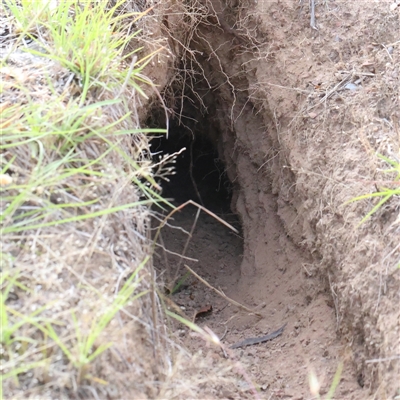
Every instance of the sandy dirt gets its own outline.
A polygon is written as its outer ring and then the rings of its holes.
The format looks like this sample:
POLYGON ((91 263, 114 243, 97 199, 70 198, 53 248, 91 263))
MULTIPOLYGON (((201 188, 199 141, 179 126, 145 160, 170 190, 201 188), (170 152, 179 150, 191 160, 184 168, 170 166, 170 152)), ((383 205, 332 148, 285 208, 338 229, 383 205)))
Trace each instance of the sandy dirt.
MULTIPOLYGON (((398 9, 387 2, 376 3, 331 1, 316 5, 318 30, 310 28, 308 3, 284 1, 213 3, 209 10, 215 14, 198 27, 192 45, 207 81, 198 79, 196 89, 207 109, 207 128, 205 134, 214 138, 234 189, 230 209, 240 217, 243 235, 243 254, 239 257, 236 244, 228 251, 225 238, 233 236, 223 228, 214 228, 208 217, 199 222, 188 255, 200 260, 195 269, 213 285, 223 287, 226 294, 250 307, 260 307, 262 319, 238 312, 199 283, 193 284, 174 297, 188 315, 211 304, 214 311, 199 322, 211 327, 221 337, 227 328, 225 342, 230 344, 244 338, 266 334, 288 323, 283 335, 271 342, 236 351, 254 379, 265 391, 264 398, 312 398, 307 380, 311 370, 315 372, 322 386, 321 393, 326 393, 340 360, 345 365, 335 397, 340 399, 393 398, 398 394, 399 311, 398 306, 399 273, 395 271, 399 260, 398 199, 394 199, 362 227, 357 226, 373 205, 370 201, 344 206, 344 202, 358 195, 377 190, 374 185, 387 178, 382 172, 384 165, 378 161, 374 153, 382 153, 389 157, 398 157, 400 139, 399 122, 399 18, 398 9)), ((176 239, 169 246, 182 248, 183 242, 176 239)), ((180 222, 190 229, 191 222, 184 219, 180 222)))
MULTIPOLYGON (((303 399, 310 398, 309 375, 314 371, 321 385, 321 395, 327 392, 340 361, 345 358, 346 347, 335 335, 336 320, 331 297, 321 291, 321 282, 307 269, 309 260, 302 250, 295 246, 285 233, 280 220, 276 213, 276 198, 272 194, 269 199, 268 232, 268 242, 261 245, 257 257, 263 260, 263 268, 252 278, 242 276, 240 269, 243 253, 243 239, 203 212, 196 225, 186 256, 196 258, 198 262, 183 261, 214 287, 221 290, 229 297, 250 308, 258 311, 262 316, 255 316, 241 310, 217 294, 194 277, 188 277, 171 298, 191 320, 201 310, 212 310, 199 315, 195 321, 202 327, 210 327, 223 341, 224 345, 229 346, 246 338, 263 336, 288 323, 282 336, 266 343, 233 350, 233 357, 237 356, 244 369, 249 373, 254 384, 261 388, 261 398, 276 399, 282 398, 303 399)), ((337 393, 337 398, 360 399, 366 396, 358 383, 348 358, 337 393)), ((161 271, 167 271, 170 276, 177 276, 178 282, 188 271, 183 267, 177 270, 180 258, 159 250, 155 265, 161 271)), ((182 254, 188 237, 181 230, 165 227, 162 234, 164 245, 169 250, 182 254)), ((189 205, 181 212, 175 215, 171 225, 182 227, 189 232, 195 220, 196 208, 189 205)), ((182 342, 194 352, 202 348, 204 352, 210 351, 200 338, 193 339, 186 330, 181 328, 182 342)), ((217 398, 241 399, 246 393, 246 382, 242 381, 242 390, 222 391, 217 398)), ((223 357, 223 352, 212 349, 216 361, 223 357)), ((225 219, 235 224, 233 215, 226 215, 225 219)))
MULTIPOLYGON (((162 127, 166 114, 171 123, 170 141, 150 150, 135 137, 126 141, 126 155, 144 151, 148 174, 153 174, 148 156, 157 152, 171 153, 186 146, 171 186, 164 186, 163 196, 175 198, 177 206, 189 198, 200 202, 239 230, 237 234, 203 211, 194 226, 196 208, 188 205, 164 226, 154 256, 155 275, 150 262, 141 288, 150 293, 139 306, 129 304, 104 333, 116 345, 92 366, 99 387, 79 386, 69 374, 71 363, 59 363, 54 380, 46 366, 37 378, 24 373, 21 399, 43 394, 49 397, 74 398, 231 399, 400 399, 400 350, 400 202, 396 195, 360 226, 361 219, 376 205, 376 199, 347 204, 354 196, 377 192, 392 184, 396 175, 385 172, 389 165, 377 157, 377 153, 400 162, 400 41, 400 0, 374 1, 316 0, 316 26, 310 27, 310 0, 197 0, 181 2, 149 0, 129 4, 149 9, 143 20, 143 35, 133 40, 139 59, 150 61, 143 70, 155 85, 145 86, 150 100, 128 100, 139 126, 162 127), (189 328, 165 317, 163 305, 217 334, 224 346, 212 346, 189 328), (230 350, 230 346, 243 340, 268 334, 285 325, 283 334, 265 343, 230 350), (185 263, 211 285, 255 313, 244 311, 187 272, 185 263), (186 137, 206 138, 204 146, 192 154, 186 137), (333 395, 329 393, 336 371, 344 364, 333 395), (195 180, 197 191, 188 189, 195 180), (189 243, 186 234, 194 227, 189 243)), ((100 286, 104 295, 114 296, 132 266, 151 248, 146 208, 138 221, 131 212, 118 214, 111 223, 85 227, 89 233, 74 230, 68 241, 57 231, 47 231, 56 237, 50 259, 45 251, 36 259, 36 238, 27 243, 33 247, 18 262, 23 263, 29 279, 38 279, 50 286, 48 292, 37 294, 43 305, 60 295, 61 288, 67 290, 71 304, 95 316, 104 304, 95 291, 88 292, 69 265, 77 266, 79 275, 100 286), (91 237, 93 231, 99 246, 89 266, 81 262, 89 247, 79 241, 82 236, 91 237), (67 277, 79 289, 79 295, 69 288, 67 277), (68 245, 77 251, 64 251, 61 267, 60 252, 68 245), (104 248, 111 249, 106 259, 104 248)), ((137 201, 139 194, 129 192, 131 180, 113 179, 114 190, 100 184, 97 188, 105 200, 110 195, 137 201)), ((114 173, 124 166, 120 153, 109 161, 114 173)), ((11 74, 35 81, 37 75, 22 71, 11 74)), ((62 326, 72 332, 75 321, 68 316, 62 326)), ((158 208, 153 210, 154 226, 164 217, 158 208)), ((64 358, 57 346, 53 356, 64 358)))

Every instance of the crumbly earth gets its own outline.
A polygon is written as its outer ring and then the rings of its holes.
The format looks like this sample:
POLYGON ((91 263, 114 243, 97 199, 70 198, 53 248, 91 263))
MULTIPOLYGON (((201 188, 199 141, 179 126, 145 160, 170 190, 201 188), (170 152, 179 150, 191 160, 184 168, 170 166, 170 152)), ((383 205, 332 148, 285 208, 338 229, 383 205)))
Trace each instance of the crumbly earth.
MULTIPOLYGON (((288 0, 205 2, 212 17, 205 16, 196 31, 191 44, 206 80, 197 79, 197 90, 208 111, 207 117, 215 126, 210 135, 217 143, 229 177, 235 186, 231 209, 239 216, 243 230, 243 257, 239 257, 236 245, 225 251, 224 234, 204 224, 194 238, 191 256, 201 260, 196 269, 214 285, 224 287, 229 296, 249 307, 261 307, 262 319, 243 314, 207 290, 192 285, 176 297, 176 302, 191 312, 212 303, 214 312, 203 321, 221 336, 227 327, 226 342, 233 343, 243 338, 265 334, 289 322, 283 335, 270 343, 235 351, 253 378, 265 391, 261 398, 309 398, 310 390, 307 378, 314 369, 321 384, 321 393, 326 393, 339 362, 345 363, 335 398, 354 399, 366 398, 393 399, 400 395, 399 376, 399 282, 400 238, 399 199, 395 196, 366 222, 358 225, 377 201, 368 201, 344 204, 354 197, 382 189, 393 176, 383 173, 388 166, 377 158, 376 152, 399 162, 400 127, 399 70, 399 8, 396 2, 360 2, 330 1, 318 2, 316 9, 316 29, 311 29, 308 3, 288 0)), ((233 393, 221 397, 234 398, 241 395, 233 393)))
MULTIPOLYGON (((162 317, 148 295, 139 305, 131 305, 104 331, 104 343, 111 339, 115 345, 93 364, 92 371, 97 380, 78 387, 69 363, 59 362, 49 372, 46 365, 33 374, 22 374, 19 387, 8 379, 5 396, 9 398, 234 399, 304 399, 327 397, 338 367, 343 364, 334 399, 398 399, 400 395, 399 379, 400 208, 398 195, 389 201, 363 225, 358 224, 376 203, 376 199, 344 204, 354 197, 390 186, 393 175, 384 172, 388 165, 376 157, 376 152, 399 162, 400 126, 399 70, 400 46, 399 1, 316 0, 316 29, 310 27, 309 2, 289 0, 199 0, 179 2, 133 2, 141 6, 155 5, 143 22, 143 36, 139 39, 145 55, 163 46, 143 71, 158 86, 145 89, 148 95, 161 91, 168 114, 181 118, 196 135, 205 134, 216 144, 234 190, 230 210, 239 218, 239 222, 226 210, 221 216, 242 230, 238 236, 210 216, 202 212, 185 255, 200 261, 183 260, 214 287, 260 315, 245 312, 186 273, 178 258, 157 248, 154 262, 160 283, 183 277, 180 292, 157 298, 157 306, 176 304, 189 320, 199 313, 196 323, 217 333, 226 349, 226 355, 188 329, 162 317), (287 323, 282 335, 266 343, 230 351, 229 346, 244 339, 268 334, 287 323)), ((72 305, 95 316, 104 304, 95 291, 87 290, 89 283, 111 299, 131 265, 147 251, 147 208, 139 226, 131 212, 121 213, 97 226, 72 227, 74 231, 52 227, 40 233, 48 242, 38 242, 37 232, 27 238, 27 251, 18 255, 19 247, 2 249, 18 254, 17 265, 24 272, 22 279, 38 289, 30 299, 21 289, 8 300, 12 307, 43 305, 64 294, 66 311, 72 305), (141 232, 136 241, 132 232, 141 232)), ((104 207, 137 195, 118 173, 117 158, 109 158, 110 173, 115 174, 112 188, 95 187, 104 197, 104 207)), ((171 252, 182 253, 188 237, 179 229, 166 226, 162 232, 163 246, 171 252)), ((189 205, 169 223, 190 232, 196 211, 189 205)), ((132 99, 131 107, 142 121, 151 119, 152 104, 132 99)), ((16 68, 33 68, 23 63, 1 72, 17 79, 33 80, 40 71, 20 74, 16 68)), ((62 311, 64 339, 76 333, 70 313, 62 311)), ((142 289, 152 289, 150 268, 143 271, 146 283, 142 289)), ((45 355, 65 359, 60 349, 53 348, 45 355)), ((133 154, 131 140, 126 141, 126 154, 133 154)))
MULTIPOLYGON (((287 323, 283 335, 267 343, 227 351, 229 357, 238 361, 242 369, 249 374, 254 385, 261 388, 260 397, 268 399, 290 398, 299 400, 310 398, 309 378, 311 373, 315 373, 321 386, 320 394, 327 394, 340 361, 345 362, 342 377, 334 398, 356 399, 367 398, 367 391, 360 388, 345 343, 335 334, 336 320, 331 295, 322 292, 320 279, 309 272, 311 258, 287 237, 276 211, 276 197, 271 195, 269 199, 268 228, 268 241, 259 255, 263 260, 263 269, 258 272, 256 278, 243 285, 240 269, 243 252, 242 238, 234 233, 207 214, 200 214, 186 256, 196 258, 198 262, 183 261, 214 287, 222 291, 230 298, 258 312, 259 316, 241 310, 193 277, 187 278, 172 299, 180 307, 189 320, 199 313, 195 320, 202 327, 208 327, 222 339, 223 344, 227 347, 246 338, 262 336, 275 330, 287 323), (212 311, 201 313, 211 307, 212 311)), ((219 363, 225 357, 220 349, 209 349, 201 339, 191 336, 188 330, 180 329, 179 334, 185 346, 195 353, 200 348, 205 355, 211 353, 214 360, 219 363)), ((179 267, 179 257, 164 253, 159 249, 155 266, 170 276, 177 274, 178 280, 186 275, 187 269, 179 267)), ((188 236, 178 229, 166 228, 163 232, 163 244, 170 250, 181 254, 188 236)), ((225 387, 216 393, 216 398, 241 399, 250 395, 248 383, 241 377, 237 386, 225 387)), ((195 220, 196 208, 189 206, 175 216, 171 225, 180 226, 189 232, 195 220)), ((233 216, 225 215, 225 220, 234 222, 233 216)))

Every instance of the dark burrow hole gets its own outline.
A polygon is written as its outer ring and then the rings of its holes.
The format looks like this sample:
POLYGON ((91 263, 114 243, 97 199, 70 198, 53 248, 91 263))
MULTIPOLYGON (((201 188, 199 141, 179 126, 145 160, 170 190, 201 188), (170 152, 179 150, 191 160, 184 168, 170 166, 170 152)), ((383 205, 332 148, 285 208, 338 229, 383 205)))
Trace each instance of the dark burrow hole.
MULTIPOLYGON (((151 150, 155 162, 169 154, 179 153, 176 158, 175 174, 168 176, 169 182, 159 178, 157 182, 162 188, 162 196, 167 199, 171 199, 173 204, 178 206, 190 200, 200 204, 240 232, 239 218, 231 211, 231 205, 233 190, 218 150, 220 143, 220 132, 215 123, 216 119, 208 114, 204 115, 195 107, 185 106, 185 120, 176 117, 170 119, 168 139, 165 135, 158 135, 151 140, 151 150)), ((235 280, 240 267, 241 256, 243 249, 241 236, 234 232, 214 216, 202 211, 196 220, 196 207, 189 205, 173 215, 159 234, 154 263, 156 269, 162 278, 166 294, 173 295, 187 291, 195 291, 197 279, 189 274, 183 264, 188 264, 201 276, 213 284, 216 278, 215 271, 220 270, 212 266, 229 265, 231 270, 227 277, 235 280), (198 260, 195 263, 186 257, 198 260)), ((164 111, 159 108, 150 112, 151 118, 147 122, 147 127, 162 128, 165 121, 164 111)), ((154 220, 155 233, 164 216, 158 215, 154 220)))
MULTIPOLYGON (((192 121, 191 126, 184 125, 176 118, 170 120, 168 139, 165 135, 154 137, 151 142, 151 150, 157 162, 163 156, 180 152, 183 148, 187 149, 176 155, 175 174, 168 176, 168 181, 162 180, 158 182, 162 188, 162 197, 172 199, 175 205, 179 205, 191 199, 214 213, 220 215, 231 214, 232 186, 226 174, 224 165, 219 156, 217 148, 217 142, 219 134, 218 129, 208 124, 206 126, 199 121, 192 121)), ((203 121, 204 116, 200 116, 203 121)))

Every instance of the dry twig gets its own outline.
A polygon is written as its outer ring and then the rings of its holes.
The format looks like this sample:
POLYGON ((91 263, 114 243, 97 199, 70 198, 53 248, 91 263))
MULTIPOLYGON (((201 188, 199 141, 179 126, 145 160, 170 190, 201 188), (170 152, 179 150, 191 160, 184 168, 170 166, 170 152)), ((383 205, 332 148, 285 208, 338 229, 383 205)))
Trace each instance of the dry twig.
POLYGON ((184 266, 198 279, 204 284, 215 292, 226 300, 243 310, 255 315, 260 316, 262 315, 260 313, 245 306, 239 303, 225 295, 223 292, 215 288, 202 278, 194 271, 188 266, 185 264, 184 266))

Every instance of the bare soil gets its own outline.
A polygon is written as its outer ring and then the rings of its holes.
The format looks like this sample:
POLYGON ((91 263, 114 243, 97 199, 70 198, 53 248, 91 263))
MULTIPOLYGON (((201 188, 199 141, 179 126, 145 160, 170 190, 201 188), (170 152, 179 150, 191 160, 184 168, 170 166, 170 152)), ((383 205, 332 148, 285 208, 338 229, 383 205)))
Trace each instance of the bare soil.
MULTIPOLYGON (((138 302, 128 303, 108 325, 96 346, 113 341, 113 345, 92 363, 86 380, 57 345, 38 345, 48 339, 32 325, 22 334, 35 342, 32 361, 50 360, 32 372, 17 374, 19 382, 8 379, 4 390, 6 398, 223 399, 400 399, 400 201, 395 195, 362 225, 360 220, 378 203, 376 198, 348 204, 355 197, 399 185, 377 153, 400 163, 400 6, 399 1, 289 0, 190 0, 183 2, 150 0, 126 3, 125 13, 149 8, 146 16, 129 27, 143 31, 133 41, 142 71, 157 86, 147 85, 144 89, 150 100, 137 99, 127 84, 103 93, 106 101, 127 91, 122 109, 108 110, 98 127, 105 126, 126 113, 125 104, 130 105, 136 126, 122 126, 125 131, 144 126, 159 127, 167 114, 171 121, 170 138, 149 149, 146 135, 125 136, 124 142, 114 135, 124 153, 107 153, 106 168, 98 171, 110 180, 92 186, 62 187, 85 202, 99 196, 102 209, 138 201, 140 194, 130 179, 138 174, 126 165, 127 156, 144 165, 146 174, 159 177, 165 170, 153 171, 150 155, 157 151, 172 153, 188 147, 178 158, 178 173, 164 189, 163 196, 175 198, 176 206, 192 198, 237 228, 238 235, 203 211, 196 222, 196 208, 187 205, 163 227, 154 259, 143 268, 139 290, 146 294, 138 302), (224 345, 214 346, 183 325, 165 317, 164 305, 216 333, 224 345), (285 324, 284 333, 270 341, 244 348, 228 348, 241 340, 269 334, 285 324), (187 272, 185 263, 212 286, 254 312, 244 311, 187 272), (316 3, 316 26, 310 27, 310 3, 316 3), (329 392, 336 373, 343 363, 333 398, 329 392), (201 144, 194 152, 189 138, 201 144), (154 282, 155 274, 160 284, 159 292, 154 282)), ((4 251, 21 271, 21 282, 33 292, 17 289, 7 300, 7 305, 27 314, 46 306, 43 316, 57 319, 61 339, 74 344, 80 341, 71 309, 79 311, 85 333, 113 300, 132 271, 151 253, 150 210, 158 222, 166 215, 144 207, 124 210, 96 223, 82 221, 76 225, 49 225, 46 230, 33 230, 19 242, 9 241, 4 251), (57 307, 47 309, 48 303, 62 299, 57 307)), ((65 98, 74 97, 80 82, 56 62, 44 64, 40 57, 28 58, 18 48, 1 71, 11 104, 25 104, 25 95, 50 105, 57 90, 72 84, 65 98), (50 77, 58 83, 49 87, 50 77)), ((19 150, 18 185, 30 181, 35 165, 28 141, 19 150)), ((15 45, 27 46, 9 21, 9 27, 1 29, 2 57, 15 45)), ((96 141, 87 145, 79 157, 101 159, 103 150, 96 141)), ((40 197, 48 194, 38 186, 34 206, 42 208, 40 197)), ((5 166, 15 157, 8 153, 5 166)))
MULTIPOLYGON (((263 268, 253 277, 244 277, 240 270, 243 254, 243 239, 207 214, 201 213, 185 256, 198 259, 198 262, 184 261, 210 284, 238 302, 259 312, 260 316, 244 312, 192 276, 182 280, 182 284, 171 297, 189 319, 195 320, 201 327, 208 327, 223 340, 224 345, 229 346, 246 338, 262 336, 275 330, 287 323, 283 335, 267 343, 233 350, 231 357, 237 357, 255 385, 262 388, 262 398, 274 399, 282 398, 307 399, 310 393, 308 379, 312 370, 317 374, 321 387, 320 394, 325 394, 328 390, 340 361, 345 360, 345 366, 339 387, 336 393, 337 398, 358 399, 368 397, 359 385, 344 344, 336 335, 336 320, 331 295, 321 292, 321 281, 309 271, 309 256, 288 238, 276 213, 276 197, 271 194, 268 204, 268 241, 259 245, 258 258, 263 261, 263 268)), ((182 266, 178 271, 180 257, 163 253, 160 249, 155 265, 159 269, 177 277, 178 282, 188 271, 182 266)), ((183 253, 188 236, 179 229, 168 227, 163 230, 163 243, 167 249, 179 254, 183 253)), ((190 336, 188 331, 181 328, 180 335, 185 346, 195 353, 199 348, 207 352, 211 351, 215 360, 220 360, 224 355, 219 349, 208 350, 201 339, 190 336)), ((197 208, 189 206, 174 216, 172 224, 189 232, 195 222, 197 208)), ((224 389, 216 397, 238 399, 246 395, 249 388, 243 379, 238 388, 224 389)), ((232 215, 225 215, 225 220, 236 223, 232 215)))
MULTIPOLYGON (((375 191, 386 178, 376 152, 398 159, 400 139, 399 120, 399 8, 388 2, 357 2, 331 1, 317 3, 317 29, 310 29, 308 4, 285 0, 263 2, 203 2, 211 16, 204 15, 190 43, 205 79, 198 78, 193 89, 206 107, 206 115, 193 114, 193 105, 183 108, 189 119, 198 121, 193 130, 214 140, 233 188, 231 208, 241 221, 243 241, 206 215, 200 218, 186 255, 198 259, 193 268, 216 288, 221 287, 228 296, 245 305, 260 310, 262 318, 243 313, 191 277, 182 291, 172 296, 189 317, 211 305, 213 311, 198 321, 210 327, 229 345, 245 338, 264 335, 288 323, 282 336, 264 344, 233 351, 262 391, 262 398, 310 398, 309 376, 315 371, 323 394, 327 392, 339 363, 345 363, 335 399, 394 399, 399 397, 399 258, 399 201, 394 198, 361 227, 358 223, 374 205, 370 202, 343 204, 356 196, 375 191)), ((180 254, 187 239, 176 230, 164 229, 164 246, 180 254)), ((185 209, 173 223, 190 231, 196 211, 185 209)), ((158 265, 159 271, 174 271, 179 259, 165 258, 158 265)), ((193 351, 204 346, 182 333, 186 343, 193 351)), ((217 398, 241 398, 236 389, 229 393, 220 393, 217 398)), ((167 17, 169 28, 176 23, 173 15, 167 17)))

